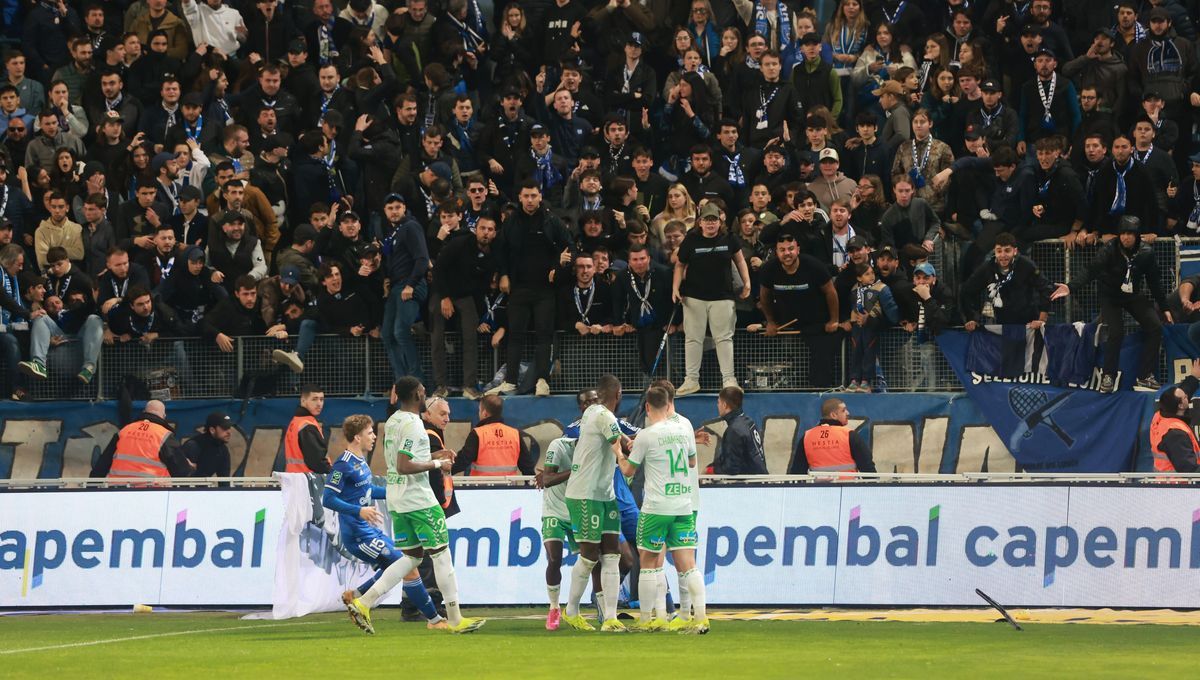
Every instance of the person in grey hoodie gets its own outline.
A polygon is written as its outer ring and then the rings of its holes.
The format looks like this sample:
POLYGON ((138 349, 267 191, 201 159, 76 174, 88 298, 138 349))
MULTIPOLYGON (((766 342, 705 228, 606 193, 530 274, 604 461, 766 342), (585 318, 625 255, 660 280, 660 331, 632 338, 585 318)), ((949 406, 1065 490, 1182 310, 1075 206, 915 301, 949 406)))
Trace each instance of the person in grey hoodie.
POLYGON ((818 162, 819 172, 818 176, 808 183, 808 188, 816 197, 821 208, 828 212, 832 203, 839 198, 849 198, 857 188, 857 182, 845 176, 840 170, 840 158, 837 151, 830 146, 820 151, 818 162))
POLYGON ((1091 44, 1086 53, 1066 63, 1063 67, 1062 73, 1074 82, 1080 93, 1085 88, 1095 88, 1115 112, 1124 111, 1125 79, 1128 73, 1128 67, 1123 60, 1113 49, 1116 42, 1116 36, 1111 27, 1102 27, 1096 30, 1091 44))

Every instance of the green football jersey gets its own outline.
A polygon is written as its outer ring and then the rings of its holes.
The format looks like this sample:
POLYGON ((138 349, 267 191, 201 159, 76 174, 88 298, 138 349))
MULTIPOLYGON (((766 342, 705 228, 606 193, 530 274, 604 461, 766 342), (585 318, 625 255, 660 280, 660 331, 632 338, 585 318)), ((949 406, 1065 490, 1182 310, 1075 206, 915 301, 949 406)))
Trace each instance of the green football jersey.
MULTIPOLYGON (((566 437, 562 437, 552 441, 547 448, 544 464, 545 468, 553 467, 559 472, 571 470, 576 444, 575 440, 566 437)), ((569 521, 569 513, 565 503, 565 495, 567 483, 564 482, 555 486, 543 489, 543 498, 542 517, 553 517, 569 521)))
POLYGON ((629 460, 643 469, 645 476, 642 511, 649 514, 674 516, 691 514, 691 474, 689 470, 689 460, 694 461, 696 454, 694 435, 691 429, 680 422, 667 418, 644 429, 637 435, 629 460))
POLYGON ((615 500, 613 481, 616 459, 611 446, 621 435, 617 417, 603 405, 593 404, 582 415, 571 475, 566 484, 565 498, 607 501, 615 500))

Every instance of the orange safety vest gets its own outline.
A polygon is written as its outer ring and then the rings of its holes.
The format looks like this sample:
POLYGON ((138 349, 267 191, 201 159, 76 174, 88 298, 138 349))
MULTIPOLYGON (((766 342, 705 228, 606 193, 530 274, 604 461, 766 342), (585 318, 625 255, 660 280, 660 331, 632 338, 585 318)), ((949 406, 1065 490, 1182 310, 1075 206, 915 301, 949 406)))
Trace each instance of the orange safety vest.
POLYGON ((513 427, 498 422, 484 425, 474 428, 479 443, 477 456, 471 470, 471 476, 511 476, 521 474, 517 465, 520 453, 520 433, 513 427))
MULTIPOLYGON (((453 479, 450 473, 442 473, 443 482, 444 502, 440 503, 443 509, 448 509, 452 501, 454 488, 453 479)), ((427 434, 436 439, 439 449, 445 449, 444 439, 437 432, 431 429, 426 429, 427 434)))
POLYGON ((850 431, 847 427, 824 424, 820 424, 806 431, 804 438, 804 452, 811 471, 833 471, 858 472, 851 452, 850 441, 850 431))
POLYGON ((143 419, 131 423, 120 430, 110 471, 106 477, 110 479, 123 478, 167 478, 171 476, 166 466, 160 459, 160 452, 163 444, 172 433, 170 429, 148 419, 143 419))
POLYGON ((286 432, 284 444, 285 450, 285 472, 292 473, 310 473, 314 472, 306 465, 303 453, 300 447, 298 437, 300 430, 307 426, 312 425, 323 435, 321 425, 314 416, 294 416, 289 424, 286 432))
POLYGON ((1187 433, 1198 461, 1200 461, 1200 445, 1192 428, 1177 418, 1164 418, 1159 413, 1155 413, 1150 426, 1150 436, 1155 472, 1177 472, 1168 455, 1159 449, 1163 438, 1169 430, 1179 430, 1187 433))

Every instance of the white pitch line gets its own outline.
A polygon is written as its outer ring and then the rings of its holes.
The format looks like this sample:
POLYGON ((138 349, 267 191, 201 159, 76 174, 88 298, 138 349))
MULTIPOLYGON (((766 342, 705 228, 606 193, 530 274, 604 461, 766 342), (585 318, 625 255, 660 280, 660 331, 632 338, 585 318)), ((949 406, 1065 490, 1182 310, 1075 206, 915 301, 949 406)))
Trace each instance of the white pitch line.
POLYGON ((237 630, 247 630, 294 626, 315 625, 326 623, 319 621, 280 623, 251 626, 238 626, 159 633, 91 641, 70 643, 12 650, 0 650, 0 655, 6 655, 92 646, 167 637, 190 635, 237 630))

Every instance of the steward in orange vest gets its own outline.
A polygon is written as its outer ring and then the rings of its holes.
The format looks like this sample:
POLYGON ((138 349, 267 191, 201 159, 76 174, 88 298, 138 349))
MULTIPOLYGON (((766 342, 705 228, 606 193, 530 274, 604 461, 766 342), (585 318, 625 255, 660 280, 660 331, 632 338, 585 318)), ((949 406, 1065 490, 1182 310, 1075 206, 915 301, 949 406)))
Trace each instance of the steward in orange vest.
POLYGON ((503 423, 503 399, 498 395, 487 395, 479 401, 479 420, 477 426, 469 433, 462 449, 456 457, 452 470, 455 474, 469 470, 470 476, 504 476, 531 475, 535 473, 536 459, 525 443, 518 430, 503 423))
POLYGON ((165 419, 165 406, 160 400, 150 400, 140 418, 123 427, 110 442, 91 471, 92 478, 106 477, 110 479, 137 479, 179 477, 189 476, 194 467, 182 453, 173 428, 165 419))
POLYGON ((294 473, 319 473, 324 474, 330 472, 332 465, 328 457, 328 446, 320 423, 317 419, 323 409, 324 401, 323 391, 311 386, 305 386, 301 391, 300 405, 289 423, 284 440, 285 464, 285 472, 294 473))
MULTIPOLYGON (((1196 377, 1189 376, 1183 382, 1163 392, 1159 399, 1158 410, 1153 417, 1150 428, 1150 440, 1155 471, 1190 473, 1200 471, 1200 445, 1187 418, 1191 396, 1200 385, 1196 377)), ((1197 368, 1200 364, 1194 363, 1193 374, 1200 372, 1197 368)))
POLYGON ((870 448, 857 432, 848 427, 849 415, 848 409, 842 400, 835 398, 825 399, 822 405, 822 418, 816 426, 807 430, 798 444, 788 468, 788 474, 803 475, 813 471, 831 471, 876 473, 870 448))

